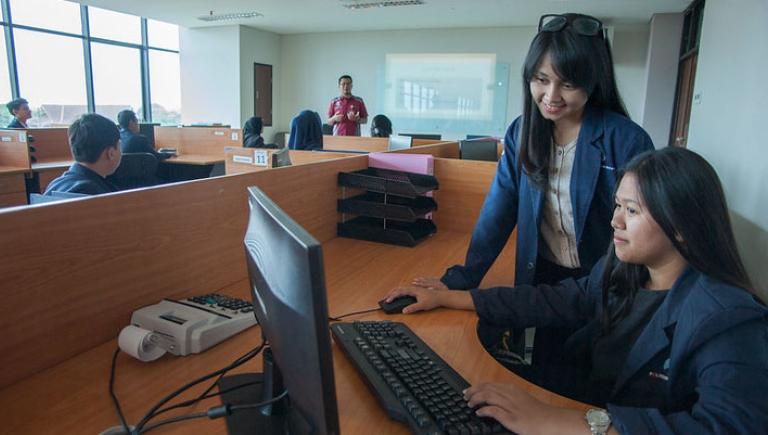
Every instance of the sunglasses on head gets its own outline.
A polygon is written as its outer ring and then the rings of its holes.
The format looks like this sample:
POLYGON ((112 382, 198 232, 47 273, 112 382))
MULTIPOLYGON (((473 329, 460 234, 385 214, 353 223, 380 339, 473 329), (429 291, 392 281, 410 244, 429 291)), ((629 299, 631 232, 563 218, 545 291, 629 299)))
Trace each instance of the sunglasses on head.
POLYGON ((538 32, 558 32, 569 26, 572 28, 575 33, 585 36, 599 36, 604 37, 604 28, 601 21, 593 17, 582 15, 571 15, 547 14, 540 17, 538 28, 538 32))

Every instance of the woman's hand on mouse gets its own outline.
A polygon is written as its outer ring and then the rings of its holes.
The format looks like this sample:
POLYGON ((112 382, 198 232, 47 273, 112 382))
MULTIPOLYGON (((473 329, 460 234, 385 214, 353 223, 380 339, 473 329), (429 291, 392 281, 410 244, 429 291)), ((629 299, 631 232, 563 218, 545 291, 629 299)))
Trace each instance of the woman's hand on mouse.
POLYGON ((389 292, 385 298, 388 303, 395 299, 402 296, 414 296, 418 301, 405 307, 402 312, 406 314, 421 311, 428 311, 442 306, 440 296, 436 290, 419 287, 399 287, 401 288, 396 288, 389 292))
POLYGON ((439 278, 433 277, 417 277, 412 280, 411 284, 414 286, 433 289, 436 290, 450 290, 439 278))

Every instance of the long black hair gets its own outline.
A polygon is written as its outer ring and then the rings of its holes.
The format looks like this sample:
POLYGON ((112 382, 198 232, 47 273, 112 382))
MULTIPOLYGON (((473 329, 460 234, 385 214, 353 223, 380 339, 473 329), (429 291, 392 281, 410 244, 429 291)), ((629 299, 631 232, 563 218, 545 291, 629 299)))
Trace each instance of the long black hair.
MULTIPOLYGON (((520 164, 536 187, 543 190, 547 183, 547 175, 553 138, 554 123, 541 115, 530 91, 530 83, 534 78, 544 57, 549 53, 554 71, 564 80, 584 90, 588 97, 587 106, 607 109, 627 117, 629 116, 617 88, 611 51, 608 40, 601 33, 595 36, 585 36, 577 33, 569 25, 559 31, 553 32, 543 31, 538 33, 531 43, 523 68, 523 106, 520 153, 520 164)), ((563 14, 570 19, 584 15, 574 14, 563 14)))
MULTIPOLYGON (((660 150, 645 152, 632 159, 626 166, 620 177, 618 185, 626 174, 633 174, 637 181, 639 190, 647 210, 676 249, 691 267, 717 280, 752 292, 753 288, 738 251, 732 229, 724 193, 716 172, 704 158, 692 151, 676 147, 668 147, 660 150)), ((602 301, 603 307, 602 329, 605 333, 629 313, 636 292, 649 280, 649 272, 644 265, 624 263, 616 257, 614 245, 610 243, 603 279, 602 301)))

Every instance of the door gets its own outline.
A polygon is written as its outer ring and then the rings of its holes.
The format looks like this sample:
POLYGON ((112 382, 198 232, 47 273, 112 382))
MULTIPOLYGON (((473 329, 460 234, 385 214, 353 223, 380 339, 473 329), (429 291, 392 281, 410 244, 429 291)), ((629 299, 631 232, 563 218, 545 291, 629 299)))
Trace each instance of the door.
POLYGON ((272 65, 254 63, 254 116, 261 117, 263 122, 263 126, 267 127, 271 127, 273 123, 272 118, 272 65))

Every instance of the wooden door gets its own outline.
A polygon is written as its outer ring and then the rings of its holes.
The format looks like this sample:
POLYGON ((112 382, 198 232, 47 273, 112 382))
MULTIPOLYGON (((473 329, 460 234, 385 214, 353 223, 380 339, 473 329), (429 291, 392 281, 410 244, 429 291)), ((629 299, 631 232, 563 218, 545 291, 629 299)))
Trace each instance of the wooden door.
POLYGON ((261 117, 265 127, 269 127, 273 125, 272 116, 272 65, 254 63, 254 116, 261 117))
POLYGON ((675 146, 686 147, 687 142, 695 78, 697 58, 697 53, 695 53, 681 61, 679 68, 679 73, 677 89, 676 105, 672 129, 670 143, 675 146))

